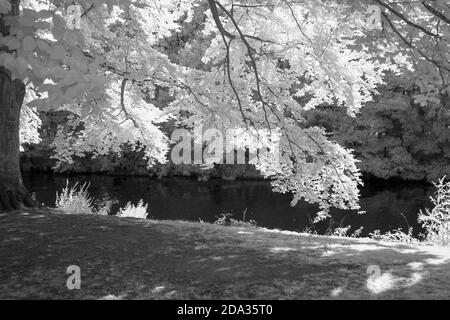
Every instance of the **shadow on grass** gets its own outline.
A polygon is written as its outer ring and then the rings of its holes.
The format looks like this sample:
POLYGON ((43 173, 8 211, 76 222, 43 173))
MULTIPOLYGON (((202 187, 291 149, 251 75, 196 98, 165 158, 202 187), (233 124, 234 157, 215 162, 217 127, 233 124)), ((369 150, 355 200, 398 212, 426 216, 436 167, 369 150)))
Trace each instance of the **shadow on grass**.
POLYGON ((444 299, 450 296, 450 250, 446 248, 418 246, 377 242, 365 239, 326 238, 252 228, 248 229, 184 222, 161 222, 107 217, 75 216, 39 211, 31 214, 9 213, 0 216, 0 298, 121 299, 351 299, 444 299), (70 265, 79 266, 81 271, 81 290, 69 290, 66 285, 69 275, 65 272, 70 265))

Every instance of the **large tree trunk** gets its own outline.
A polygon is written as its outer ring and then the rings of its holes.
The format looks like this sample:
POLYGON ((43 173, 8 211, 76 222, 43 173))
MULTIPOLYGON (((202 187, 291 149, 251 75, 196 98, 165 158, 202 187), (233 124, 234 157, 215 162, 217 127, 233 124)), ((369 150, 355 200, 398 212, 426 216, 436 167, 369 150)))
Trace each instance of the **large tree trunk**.
POLYGON ((4 210, 8 211, 21 208, 24 204, 27 206, 33 206, 34 204, 26 189, 23 184, 20 168, 20 150, 19 135, 20 113, 25 94, 25 86, 22 81, 18 80, 11 81, 11 73, 2 67, 0 67, 0 211, 4 210))
MULTIPOLYGON (((23 82, 19 80, 12 80, 10 71, 0 66, 0 211, 4 210, 8 211, 21 208, 24 206, 34 206, 34 201, 32 200, 23 184, 20 168, 20 146, 19 139, 20 117, 21 108, 25 94, 25 86, 23 82)), ((9 28, 5 24, 2 16, 0 16, 0 31, 3 36, 9 34, 9 28)), ((17 15, 19 7, 19 0, 11 0, 12 8, 11 15, 17 15)), ((8 50, 4 48, 0 48, 0 52, 8 50)))

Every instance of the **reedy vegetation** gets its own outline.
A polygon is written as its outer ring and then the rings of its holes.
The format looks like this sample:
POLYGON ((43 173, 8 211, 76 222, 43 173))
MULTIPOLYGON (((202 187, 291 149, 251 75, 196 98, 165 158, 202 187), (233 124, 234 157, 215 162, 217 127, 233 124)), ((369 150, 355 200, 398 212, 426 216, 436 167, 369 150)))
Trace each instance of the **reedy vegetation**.
MULTIPOLYGON (((430 198, 434 206, 432 209, 425 209, 425 213, 421 210, 418 217, 418 221, 424 226, 425 232, 422 236, 424 243, 446 245, 450 245, 450 181, 446 182, 444 177, 434 184, 436 189, 435 195, 430 198)), ((89 184, 80 185, 78 182, 71 188, 68 183, 61 193, 57 193, 56 208, 68 214, 91 214, 106 215, 110 214, 111 205, 117 203, 110 199, 104 199, 94 205, 95 202, 88 192, 89 184)), ((377 230, 369 234, 372 239, 382 241, 387 241, 413 243, 417 243, 420 241, 412 236, 413 230, 409 226, 407 234, 401 229, 396 229, 383 234, 377 230)), ((119 209, 115 216, 122 218, 130 218, 147 219, 148 215, 148 205, 141 199, 136 206, 129 202, 124 207, 119 209)), ((244 211, 242 220, 233 217, 233 214, 226 213, 219 215, 214 223, 225 226, 253 227, 257 227, 257 222, 254 220, 246 220, 246 211, 244 211)), ((351 235, 347 235, 352 226, 343 226, 333 227, 333 220, 331 219, 326 235, 336 237, 349 237, 356 238, 360 236, 362 228, 357 229, 351 235)), ((313 224, 311 228, 304 229, 304 232, 310 234, 317 235, 313 224)))
POLYGON ((93 206, 94 200, 89 194, 88 189, 90 185, 86 183, 80 186, 78 182, 70 188, 68 180, 66 186, 62 189, 61 193, 57 192, 56 195, 55 207, 65 213, 70 214, 94 214, 93 206))
MULTIPOLYGON (((63 188, 61 192, 57 192, 55 206, 61 212, 69 214, 93 214, 105 216, 109 215, 111 212, 111 207, 118 202, 117 201, 107 198, 95 201, 93 197, 89 194, 89 184, 85 183, 81 186, 77 181, 73 186, 69 186, 69 182, 67 181, 66 187, 63 188)), ((142 198, 137 205, 133 205, 131 202, 127 203, 125 207, 118 210, 116 216, 123 218, 128 217, 143 219, 146 219, 148 215, 148 204, 144 204, 142 198)))
POLYGON ((138 203, 137 205, 134 205, 130 202, 127 203, 124 208, 121 208, 116 215, 117 216, 122 218, 131 217, 131 218, 146 219, 148 215, 148 204, 144 204, 143 200, 141 199, 138 203))

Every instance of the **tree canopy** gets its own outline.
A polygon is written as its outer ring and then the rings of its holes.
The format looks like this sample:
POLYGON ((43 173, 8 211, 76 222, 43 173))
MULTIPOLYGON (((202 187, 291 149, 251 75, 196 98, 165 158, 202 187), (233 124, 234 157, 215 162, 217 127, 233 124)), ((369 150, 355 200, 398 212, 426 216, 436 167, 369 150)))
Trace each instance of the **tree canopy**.
POLYGON ((68 110, 75 114, 71 126, 76 129, 82 123, 84 129, 76 134, 60 131, 55 144, 58 160, 70 162, 74 155, 120 152, 121 146, 126 143, 144 151, 149 164, 166 161, 170 141, 159 125, 172 118, 186 127, 241 128, 281 132, 279 165, 260 158, 255 166, 272 181, 275 192, 293 192, 293 204, 301 198, 320 205, 319 217, 326 216, 330 207, 357 209, 361 178, 353 152, 333 141, 322 127, 306 125, 304 112, 325 105, 343 107, 351 117, 376 96, 387 75, 400 76, 409 81, 403 85, 413 91, 415 102, 423 105, 442 104, 450 113, 450 5, 446 0, 396 2, 377 0, 363 2, 347 0, 303 1, 277 0, 77 0, 21 0, 0 0, 0 12, 10 31, 0 37, 0 65, 10 70, 13 77, 25 81, 29 92, 22 119, 25 140, 27 131, 35 129, 39 119, 32 115, 32 109, 42 110, 57 109, 68 110), (368 29, 368 6, 380 7, 381 29, 368 29), (68 25, 67 9, 76 4, 80 10, 80 29, 68 25), (162 87, 171 95, 170 102, 162 107, 153 103, 162 87))

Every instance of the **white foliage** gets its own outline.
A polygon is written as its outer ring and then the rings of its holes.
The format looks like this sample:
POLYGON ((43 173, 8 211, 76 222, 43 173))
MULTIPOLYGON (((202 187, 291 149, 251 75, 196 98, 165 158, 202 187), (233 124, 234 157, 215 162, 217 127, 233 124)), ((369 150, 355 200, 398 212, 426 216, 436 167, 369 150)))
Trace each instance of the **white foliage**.
POLYGON ((28 106, 27 103, 37 98, 36 97, 32 90, 28 87, 23 105, 21 109, 20 120, 20 129, 19 133, 20 135, 20 139, 21 151, 23 151, 22 144, 38 144, 41 140, 40 136, 38 131, 42 123, 37 113, 36 109, 28 106))
POLYGON ((130 202, 127 203, 125 207, 120 209, 117 214, 117 216, 123 218, 128 217, 142 219, 146 219, 148 215, 148 204, 144 204, 143 200, 141 199, 137 205, 134 205, 130 202))
POLYGON ((420 212, 418 220, 426 230, 427 240, 431 242, 446 245, 450 243, 450 181, 445 181, 446 177, 442 177, 438 182, 434 184, 437 190, 434 196, 430 198, 434 206, 431 211, 427 208, 425 212, 421 211, 420 212))
POLYGON ((70 214, 94 214, 93 206, 94 200, 89 194, 88 190, 90 185, 86 183, 80 186, 77 182, 73 187, 69 187, 69 182, 67 181, 66 185, 61 192, 62 193, 57 192, 56 195, 55 207, 65 213, 70 214))
MULTIPOLYGON (((200 70, 173 63, 163 51, 160 41, 180 30, 183 16, 188 23, 194 17, 194 9, 203 5, 201 1, 186 0, 122 1, 99 0, 82 20, 81 30, 68 30, 63 16, 64 5, 73 3, 69 0, 42 2, 24 0, 22 13, 12 26, 9 36, 0 38, 0 43, 15 51, 14 55, 7 52, 0 53, 0 64, 11 70, 14 78, 28 79, 42 95, 28 106, 42 110, 61 108, 77 113, 72 126, 82 130, 76 134, 60 131, 55 141, 56 159, 71 162, 74 156, 97 155, 120 151, 120 146, 126 143, 138 149, 145 148, 145 154, 150 166, 157 162, 165 162, 168 141, 157 125, 167 117, 178 117, 180 123, 190 128, 200 126, 280 131, 280 161, 266 161, 254 163, 265 176, 271 178, 276 191, 294 193, 293 204, 302 198, 320 205, 319 219, 327 216, 330 207, 357 209, 361 180, 352 153, 329 139, 321 128, 303 128, 302 111, 328 104, 343 106, 351 116, 375 95, 386 71, 400 72, 412 67, 410 48, 398 49, 400 43, 366 35, 366 5, 353 1, 314 0, 292 1, 246 0, 244 6, 235 6, 233 0, 220 0, 220 16, 215 18, 208 7, 202 32, 209 37, 203 44, 201 61, 206 65, 200 70), (168 88, 174 99, 163 112, 145 100, 154 98, 156 87, 168 88)), ((425 93, 417 97, 419 103, 436 99, 435 83, 430 82, 437 72, 427 68, 430 77, 419 82, 425 93)), ((427 13, 398 4, 422 23, 431 16, 427 13)), ((0 10, 8 10, 8 2, 1 0, 0 10)), ((437 52, 449 52, 442 44, 437 52)), ((404 24, 397 23, 398 28, 405 28, 404 24)), ((431 47, 425 40, 424 47, 431 47)))
POLYGON ((160 110, 154 106, 145 102, 137 95, 129 91, 125 93, 124 102, 128 115, 122 110, 120 93, 117 82, 113 82, 106 93, 104 102, 98 102, 96 110, 84 115, 86 106, 68 106, 68 110, 77 113, 80 118, 74 118, 71 124, 74 128, 81 124, 84 128, 78 137, 71 137, 71 133, 59 130, 53 144, 56 152, 54 157, 60 162, 73 163, 73 155, 82 157, 90 153, 94 158, 100 155, 105 155, 112 152, 120 153, 122 144, 127 144, 138 150, 145 150, 145 156, 150 167, 156 162, 165 163, 168 150, 168 139, 159 128, 157 124, 167 119, 160 110), (98 105, 103 103, 102 107, 98 109, 98 105))

